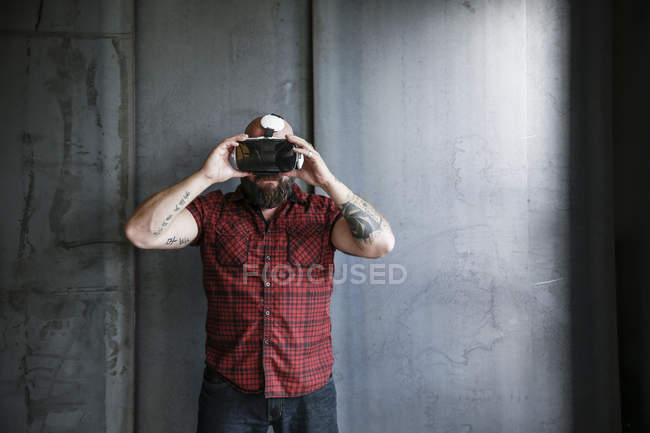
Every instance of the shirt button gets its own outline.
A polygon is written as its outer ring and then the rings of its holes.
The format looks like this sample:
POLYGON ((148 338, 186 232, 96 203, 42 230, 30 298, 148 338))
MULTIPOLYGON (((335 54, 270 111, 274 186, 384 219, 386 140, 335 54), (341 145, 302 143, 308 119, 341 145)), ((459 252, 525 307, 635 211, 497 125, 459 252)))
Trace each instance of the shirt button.
POLYGON ((270 287, 271 283, 267 281, 264 283, 266 287, 270 287))
POLYGON ((265 258, 266 261, 270 261, 271 259, 271 258, 268 254, 265 258))
POLYGON ((271 342, 267 339, 264 339, 264 343, 265 345, 269 345, 270 343, 271 342))
POLYGON ((271 314, 269 310, 267 310, 263 313, 267 316, 271 316, 269 315, 271 314))

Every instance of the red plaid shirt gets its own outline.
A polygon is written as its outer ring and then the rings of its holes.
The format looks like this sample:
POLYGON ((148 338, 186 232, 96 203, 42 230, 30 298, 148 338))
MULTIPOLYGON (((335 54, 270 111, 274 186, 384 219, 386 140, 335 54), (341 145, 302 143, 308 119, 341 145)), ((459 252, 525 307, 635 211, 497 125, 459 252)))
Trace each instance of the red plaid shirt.
POLYGON ((225 196, 217 190, 198 197, 186 207, 194 216, 199 229, 197 237, 190 245, 199 245, 203 264, 203 281, 208 303, 206 326, 206 364, 242 391, 252 393, 265 393, 266 398, 300 396, 319 388, 327 381, 332 371, 333 357, 331 341, 330 300, 332 291, 333 261, 335 249, 330 239, 331 230, 341 213, 331 199, 320 195, 305 193, 295 184, 293 194, 278 210, 270 221, 265 222, 260 210, 248 204, 240 188, 225 196))

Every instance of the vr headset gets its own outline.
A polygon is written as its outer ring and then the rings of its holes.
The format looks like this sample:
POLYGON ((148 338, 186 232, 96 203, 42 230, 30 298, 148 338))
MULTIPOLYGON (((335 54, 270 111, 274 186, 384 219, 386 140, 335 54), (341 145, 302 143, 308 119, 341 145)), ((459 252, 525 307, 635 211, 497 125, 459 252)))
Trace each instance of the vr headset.
POLYGON ((233 164, 236 169, 257 174, 288 172, 292 170, 301 168, 304 160, 303 155, 293 152, 293 149, 298 146, 285 139, 272 137, 274 132, 284 129, 285 123, 281 116, 274 114, 268 114, 261 118, 261 125, 265 128, 264 137, 249 138, 243 141, 238 141, 239 145, 235 148, 233 164))

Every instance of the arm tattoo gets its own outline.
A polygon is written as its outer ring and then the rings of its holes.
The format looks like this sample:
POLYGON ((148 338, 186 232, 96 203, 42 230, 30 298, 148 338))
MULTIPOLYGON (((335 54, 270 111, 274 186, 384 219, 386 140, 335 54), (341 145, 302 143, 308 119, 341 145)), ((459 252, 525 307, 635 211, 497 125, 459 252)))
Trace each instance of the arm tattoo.
POLYGON ((385 220, 374 207, 357 195, 353 195, 352 198, 341 206, 342 215, 346 219, 354 237, 366 243, 372 243, 371 235, 376 232, 384 230, 385 220))
MULTIPOLYGON (((181 206, 185 207, 186 202, 190 195, 190 191, 185 191, 180 200, 175 206, 173 213, 168 215, 164 220, 159 228, 153 232, 153 236, 160 236, 166 228, 170 223, 170 221, 174 215, 174 213, 178 212, 182 209, 181 206)), ((176 241, 175 237, 172 242, 171 238, 167 240, 167 245, 172 245, 176 241)))
POLYGON ((173 236, 168 238, 166 243, 169 247, 173 245, 177 242, 181 245, 187 244, 192 240, 188 237, 184 237, 178 238, 174 235, 173 236))

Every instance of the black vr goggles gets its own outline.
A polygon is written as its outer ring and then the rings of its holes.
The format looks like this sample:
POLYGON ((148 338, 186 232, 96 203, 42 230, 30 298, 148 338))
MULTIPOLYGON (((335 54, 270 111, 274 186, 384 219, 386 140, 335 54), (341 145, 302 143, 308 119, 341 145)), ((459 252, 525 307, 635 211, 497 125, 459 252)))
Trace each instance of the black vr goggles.
POLYGON ((264 137, 251 138, 243 141, 239 141, 234 153, 234 162, 235 168, 239 170, 258 174, 288 172, 292 170, 301 168, 303 161, 303 155, 293 152, 293 149, 298 146, 285 139, 272 137, 273 133, 284 128, 284 121, 280 116, 273 114, 268 114, 261 119, 261 123, 265 130, 264 137))

